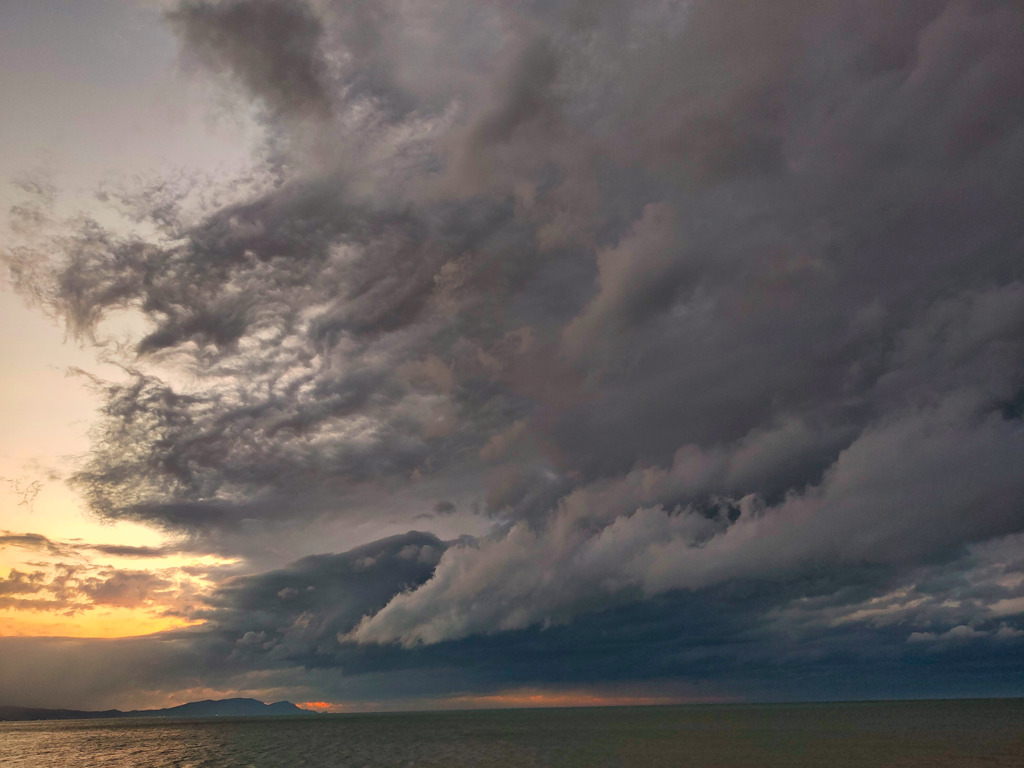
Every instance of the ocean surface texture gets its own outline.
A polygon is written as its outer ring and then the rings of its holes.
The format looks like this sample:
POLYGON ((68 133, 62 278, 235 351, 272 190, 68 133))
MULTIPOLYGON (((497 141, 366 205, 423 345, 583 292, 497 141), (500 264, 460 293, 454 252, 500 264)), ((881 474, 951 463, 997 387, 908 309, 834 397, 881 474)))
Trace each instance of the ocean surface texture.
POLYGON ((373 766, 510 766, 597 766, 759 768, 774 766, 969 767, 1024 766, 1024 699, 961 701, 740 706, 739 705, 339 715, 305 718, 166 720, 162 719, 0 723, 0 764, 6 768, 275 768, 373 766))

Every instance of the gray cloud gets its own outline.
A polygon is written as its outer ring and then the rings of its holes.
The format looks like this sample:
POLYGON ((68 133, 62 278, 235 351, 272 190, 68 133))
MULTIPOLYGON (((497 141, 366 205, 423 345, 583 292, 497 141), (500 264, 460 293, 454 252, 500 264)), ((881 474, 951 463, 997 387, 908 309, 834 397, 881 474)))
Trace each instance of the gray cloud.
POLYGON ((15 547, 32 550, 37 550, 60 557, 80 556, 95 552, 117 557, 142 558, 157 558, 180 551, 182 547, 171 545, 155 547, 149 546, 94 544, 85 543, 80 540, 55 541, 40 534, 32 533, 17 534, 7 531, 0 531, 0 548, 15 547))
MULTIPOLYGON (((679 588, 696 589, 735 578, 777 578, 813 564, 842 563, 901 564, 948 554, 964 542, 1006 534, 1021 528, 1024 485, 1011 468, 1024 460, 1021 423, 1007 421, 996 415, 969 427, 956 412, 917 413, 862 436, 842 452, 821 483, 768 508, 756 495, 720 500, 714 517, 702 509, 641 506, 678 480, 656 472, 637 475, 625 490, 607 488, 570 497, 546 529, 538 533, 521 526, 500 540, 446 553, 433 580, 417 590, 397 596, 384 610, 365 620, 351 635, 357 641, 437 642, 470 634, 568 620, 574 612, 631 591, 648 595, 679 588)), ((701 473, 714 474, 713 458, 683 453, 672 470, 697 484, 701 473)))
MULTIPOLYGON (((524 686, 581 686, 607 691, 627 686, 672 696, 705 695, 767 699, 937 695, 953 687, 962 692, 1011 694, 1015 689, 1006 676, 1021 668, 1020 616, 987 611, 992 597, 1021 594, 1006 584, 1018 558, 1020 535, 972 547, 956 562, 922 568, 900 581, 874 566, 829 567, 762 585, 749 581, 693 592, 677 592, 595 611, 565 625, 514 631, 405 650, 392 646, 353 646, 332 635, 377 600, 359 604, 372 580, 400 589, 399 579, 377 578, 394 565, 415 568, 415 558, 400 556, 405 547, 435 546, 423 534, 411 534, 341 555, 305 559, 277 571, 238 581, 214 599, 205 627, 126 640, 71 640, 3 638, 0 665, 12 697, 41 705, 134 706, 133 701, 182 701, 204 691, 244 692, 265 698, 318 696, 355 705, 370 702, 385 706, 436 705, 439 700, 524 686), (62 673, 54 686, 54 664, 62 673), (952 589, 960 604, 950 603, 952 589)), ((417 581, 429 575, 429 568, 414 574, 417 581)))
POLYGON ((140 558, 161 557, 179 551, 174 547, 155 547, 124 545, 90 545, 89 549, 99 553, 118 557, 140 558))
POLYGON ((233 0, 229 2, 198 1, 185 3, 167 14, 168 20, 185 42, 188 52, 201 65, 215 71, 226 71, 273 112, 325 114, 330 112, 332 97, 328 65, 319 49, 322 35, 321 22, 305 2, 274 2, 270 0, 233 0))
POLYGON ((304 558, 280 570, 234 579, 208 598, 209 611, 198 615, 207 617, 215 631, 229 643, 231 657, 255 657, 257 663, 300 663, 332 665, 331 657, 338 652, 338 635, 346 633, 365 615, 379 610, 395 594, 423 583, 428 579, 447 545, 430 534, 412 532, 377 541, 336 555, 316 555, 304 558))
POLYGON ((98 576, 84 579, 79 586, 80 591, 91 600, 94 605, 105 605, 123 607, 135 607, 161 597, 167 597, 172 584, 167 580, 145 571, 111 570, 103 572, 98 576))
POLYGON ((39 534, 31 533, 25 533, 17 534, 4 530, 0 536, 0 548, 15 547, 33 550, 39 550, 55 555, 65 555, 70 551, 68 547, 39 534))

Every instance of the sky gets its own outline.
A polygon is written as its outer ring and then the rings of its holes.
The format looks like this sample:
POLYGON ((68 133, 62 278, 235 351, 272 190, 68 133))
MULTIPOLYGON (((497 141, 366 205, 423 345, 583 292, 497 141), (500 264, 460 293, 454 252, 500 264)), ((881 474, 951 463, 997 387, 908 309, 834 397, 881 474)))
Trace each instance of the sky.
POLYGON ((64 0, 0 3, 0 262, 0 704, 91 709, 156 707, 225 696, 286 699, 329 711, 387 709, 1024 695, 1024 119, 1024 8, 1008 0, 64 0))

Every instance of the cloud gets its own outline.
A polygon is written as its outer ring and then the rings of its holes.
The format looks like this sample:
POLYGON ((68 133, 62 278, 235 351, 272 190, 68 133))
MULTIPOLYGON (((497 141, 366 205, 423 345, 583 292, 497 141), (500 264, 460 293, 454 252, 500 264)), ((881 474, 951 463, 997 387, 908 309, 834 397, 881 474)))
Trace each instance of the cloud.
MULTIPOLYGON (((582 20, 555 6, 536 19, 524 7, 475 31, 508 53, 505 60, 471 72, 445 100, 401 110, 337 90, 330 133, 373 163, 357 165, 303 139, 286 178, 188 224, 178 216, 168 243, 126 238, 92 224, 81 228, 65 260, 54 262, 52 309, 83 333, 119 307, 142 313, 152 328, 127 356, 127 381, 96 384, 107 403, 92 458, 73 479, 94 511, 237 542, 243 519, 275 530, 282 504, 309 521, 355 508, 352 491, 384 478, 433 477, 440 497, 465 497, 473 473, 498 513, 542 519, 572 487, 628 473, 635 465, 664 466, 686 445, 712 455, 721 446, 789 422, 820 436, 822 452, 749 489, 769 498, 815 481, 847 443, 890 410, 956 386, 978 386, 1005 405, 1016 397, 1020 283, 995 233, 968 244, 954 223, 960 209, 936 190, 950 173, 970 187, 979 233, 1013 232, 1005 158, 1016 146, 1007 128, 971 135, 952 167, 940 159, 961 114, 928 96, 948 84, 979 121, 1002 125, 1003 70, 1016 51, 1002 4, 960 17, 954 7, 890 11, 877 26, 836 5, 764 19, 700 3, 689 12, 606 4, 582 20), (452 189, 443 173, 464 151, 485 155, 497 187, 452 189), (587 79, 593 45, 615 38, 625 52, 621 70, 587 79), (543 232, 566 215, 585 237, 545 257, 543 232), (731 63, 693 79, 665 80, 652 75, 703 58, 731 63), (827 43, 847 19, 853 35, 830 68, 818 59, 827 43), (489 475, 484 467, 515 442, 516 466, 489 475), (551 493, 527 494, 516 479, 552 476, 551 493), (188 388, 157 375, 159 365, 197 377, 188 388), (886 148, 913 135, 924 138, 892 162, 886 148), (975 339, 954 340, 955 317, 974 324, 975 339), (642 94, 610 86, 626 81, 657 83, 642 94), (967 42, 949 37, 951 18, 971 29, 967 42), (460 106, 477 91, 493 97, 477 110, 460 106), (541 116, 559 131, 519 130, 541 116), (978 80, 965 79, 965 61, 977 61, 978 80), (657 170, 681 161, 676 182, 657 170), (603 119, 582 119, 599 103, 603 119), (543 162, 519 163, 533 151, 543 162)), ((171 15, 187 51, 202 50, 207 66, 232 66, 257 98, 283 103, 282 91, 313 102, 326 87, 319 61, 338 45, 351 83, 362 62, 389 60, 378 86, 396 94, 409 74, 411 23, 372 3, 358 35, 355 14, 339 7, 235 2, 185 5, 171 15), (246 34, 281 27, 269 55, 246 34)), ((417 22, 441 59, 446 26, 427 11, 417 22)), ((453 68, 475 53, 462 46, 444 60, 453 68)))
POLYGON ((297 663, 332 666, 331 657, 339 654, 338 636, 349 631, 363 615, 376 611, 397 593, 423 583, 429 577, 447 545, 430 534, 411 532, 355 548, 341 554, 308 556, 279 570, 234 579, 222 586, 207 599, 210 609, 197 615, 208 620, 213 630, 229 644, 231 657, 258 657, 257 663, 297 663))
POLYGON ((451 514, 456 511, 456 507, 452 502, 443 500, 436 503, 433 508, 433 512, 436 514, 443 515, 451 514))
POLYGON ((38 571, 27 573, 21 572, 12 568, 6 579, 0 579, 0 595, 35 594, 45 587, 45 573, 38 571))
POLYGON ((40 534, 32 533, 13 533, 9 531, 0 531, 0 548, 13 547, 42 551, 50 555, 61 557, 81 556, 90 552, 95 552, 115 557, 142 558, 158 558, 181 551, 182 547, 177 545, 147 546, 96 544, 85 543, 79 540, 56 541, 40 534))
POLYGON ((28 478, 17 478, 13 479, 0 477, 0 481, 5 482, 9 485, 14 494, 19 498, 18 506, 24 506, 31 509, 35 500, 42 488, 42 482, 38 480, 32 480, 28 478))
MULTIPOLYGON (((209 575, 218 570, 217 566, 202 565, 194 560, 194 566, 179 570, 169 557, 188 550, 183 544, 169 544, 157 547, 93 544, 78 539, 55 541, 39 534, 17 534, 2 531, 0 549, 13 546, 33 553, 30 560, 11 560, 33 567, 29 573, 12 567, 7 578, 0 578, 0 607, 69 616, 101 608, 144 609, 150 612, 183 617, 208 588, 209 575), (107 557, 152 560, 151 570, 125 569, 103 562, 107 557)), ((193 550, 192 556, 203 554, 193 550)))
POLYGON ((720 500, 716 508, 641 506, 652 487, 634 486, 611 509, 595 506, 608 497, 598 493, 569 498, 545 530, 536 532, 520 524, 504 538, 446 552, 433 579, 417 590, 397 596, 383 611, 363 621, 350 637, 360 642, 432 643, 473 634, 569 620, 575 612, 630 592, 651 595, 674 589, 700 589, 729 579, 778 578, 814 564, 879 563, 905 566, 950 553, 965 542, 1019 531, 1024 486, 1010 468, 1024 459, 1022 424, 994 415, 972 425, 977 417, 950 409, 916 414, 863 434, 840 454, 821 482, 768 507, 755 495, 720 500))
POLYGON ((53 555, 65 555, 69 552, 67 546, 54 542, 41 534, 29 533, 14 533, 4 530, 0 536, 0 549, 10 547, 16 547, 33 550, 40 550, 53 555))
POLYGON ((685 269, 685 262, 679 258, 674 241, 673 215, 668 205, 651 203, 647 205, 632 231, 613 248, 600 252, 597 256, 599 291, 581 314, 570 322, 564 330, 564 341, 570 355, 578 356, 600 345, 608 333, 615 334, 622 325, 630 326, 634 315, 644 315, 672 303, 678 281, 666 279, 668 271, 685 269), (666 287, 670 290, 667 295, 661 296, 666 287))
POLYGON ((1020 535, 978 545, 952 564, 923 566, 900 583, 876 566, 819 567, 766 583, 750 580, 601 606, 570 623, 523 629, 423 646, 410 652, 397 646, 357 646, 344 637, 362 614, 377 611, 389 598, 428 580, 447 545, 426 534, 412 532, 338 554, 307 557, 274 571, 236 578, 208 597, 201 614, 206 624, 144 638, 117 640, 34 640, 28 648, 17 638, 0 638, 0 667, 18 700, 49 706, 99 702, 106 706, 146 706, 241 691, 266 698, 293 697, 314 691, 353 705, 407 706, 451 696, 489 695, 522 687, 588 688, 606 692, 624 687, 682 698, 695 696, 785 698, 801 693, 812 698, 888 694, 934 695, 952 683, 973 690, 1006 690, 1006 670, 1018 662, 1019 632, 1011 619, 985 616, 987 603, 1018 591, 1003 585, 1012 569, 1006 554, 1019 552, 1020 535), (936 667, 941 657, 926 643, 906 641, 913 632, 941 635, 967 621, 983 644, 958 644, 947 650, 971 661, 966 669, 936 667), (58 652, 63 670, 57 685, 45 657, 58 652), (949 605, 950 584, 956 582, 960 605, 949 605), (847 683, 836 685, 837 669, 847 683))
POLYGON ((329 113, 332 99, 328 63, 320 52, 322 25, 312 9, 304 2, 273 2, 269 0, 233 0, 229 2, 200 2, 185 2, 167 14, 168 21, 181 37, 188 55, 210 70, 227 72, 271 111, 313 115, 329 113))
POLYGON ((12 568, 7 579, 0 579, 0 594, 4 595, 2 606, 13 609, 52 612, 68 615, 89 611, 101 606, 128 608, 187 605, 195 593, 187 584, 170 580, 154 573, 93 566, 80 563, 38 563, 45 568, 27 573, 12 568))
POLYGON ((175 552, 179 550, 171 546, 156 546, 110 545, 90 545, 88 549, 104 554, 116 557, 140 558, 161 557, 175 552))
POLYGON ((912 632, 907 639, 908 644, 924 645, 929 653, 941 653, 963 648, 971 644, 986 640, 998 643, 1019 642, 1024 638, 1024 631, 1006 625, 991 631, 980 631, 968 625, 958 625, 940 634, 929 632, 912 632))
POLYGON ((140 571, 111 570, 103 573, 98 577, 89 578, 82 583, 79 588, 95 605, 104 605, 124 607, 135 607, 156 599, 168 597, 172 583, 151 573, 140 571))

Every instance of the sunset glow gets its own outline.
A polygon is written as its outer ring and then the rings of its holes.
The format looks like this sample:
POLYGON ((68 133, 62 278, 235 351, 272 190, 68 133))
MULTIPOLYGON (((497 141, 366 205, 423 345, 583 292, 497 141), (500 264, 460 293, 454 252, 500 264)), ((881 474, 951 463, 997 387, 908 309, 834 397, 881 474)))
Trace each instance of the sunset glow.
POLYGON ((201 621, 190 621, 184 618, 161 616, 157 611, 146 609, 107 608, 68 615, 38 611, 0 609, 0 636, 25 637, 42 637, 46 636, 88 638, 121 638, 145 635, 163 631, 199 625, 201 621))
MULTIPOLYGON (((531 691, 512 691, 504 693, 480 696, 467 696, 445 699, 446 706, 471 708, 475 709, 496 708, 593 707, 666 705, 692 702, 693 700, 667 696, 650 696, 599 694, 585 692, 531 691)), ((704 699, 701 701, 718 701, 715 699, 704 699)))
POLYGON ((344 710, 344 706, 323 701, 311 701, 307 702, 301 702, 297 705, 302 708, 319 712, 340 712, 344 710))

